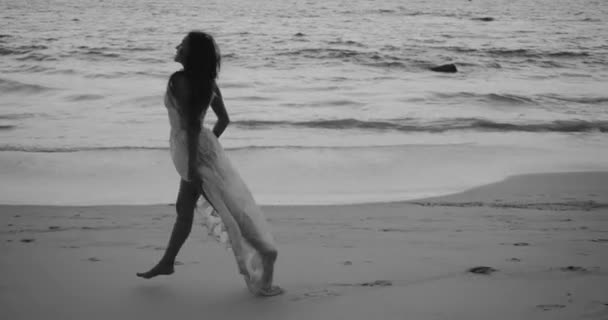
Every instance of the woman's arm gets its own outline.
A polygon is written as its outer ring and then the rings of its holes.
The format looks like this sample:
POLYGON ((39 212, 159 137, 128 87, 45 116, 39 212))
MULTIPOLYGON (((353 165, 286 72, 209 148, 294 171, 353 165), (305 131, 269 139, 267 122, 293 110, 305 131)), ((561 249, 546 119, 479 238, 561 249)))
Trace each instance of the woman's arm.
POLYGON ((197 158, 199 142, 199 135, 201 131, 200 115, 201 111, 201 107, 196 105, 191 97, 191 95, 187 80, 184 74, 180 73, 176 73, 171 77, 173 92, 180 105, 183 109, 183 114, 185 122, 187 135, 188 165, 188 181, 195 182, 200 179, 197 172, 197 158))
POLYGON ((219 138, 226 128, 230 122, 230 120, 224 104, 223 98, 219 89, 216 84, 214 90, 215 95, 211 103, 211 107, 217 116, 218 120, 213 129, 214 135, 219 138))

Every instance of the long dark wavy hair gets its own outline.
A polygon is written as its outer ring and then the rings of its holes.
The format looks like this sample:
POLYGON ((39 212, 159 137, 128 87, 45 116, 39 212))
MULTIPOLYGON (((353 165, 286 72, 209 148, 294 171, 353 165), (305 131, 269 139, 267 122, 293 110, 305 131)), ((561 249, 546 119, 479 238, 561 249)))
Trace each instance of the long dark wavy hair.
POLYGON ((220 68, 221 60, 219 49, 212 36, 204 32, 198 31, 190 31, 186 37, 188 51, 184 52, 183 63, 183 71, 188 79, 189 90, 187 98, 189 103, 197 107, 189 111, 188 118, 193 119, 199 119, 203 109, 207 107, 210 101, 214 87, 214 82, 217 77, 220 68))
POLYGON ((219 49, 213 37, 205 32, 197 31, 190 31, 187 36, 188 45, 189 49, 184 58, 184 70, 189 77, 201 80, 215 80, 218 75, 221 63, 221 58, 219 49))

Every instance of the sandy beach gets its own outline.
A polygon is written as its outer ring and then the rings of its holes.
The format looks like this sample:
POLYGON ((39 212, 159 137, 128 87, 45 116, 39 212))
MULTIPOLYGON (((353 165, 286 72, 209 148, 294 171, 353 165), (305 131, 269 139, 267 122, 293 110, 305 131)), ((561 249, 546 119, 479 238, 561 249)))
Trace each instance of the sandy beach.
POLYGON ((134 274, 149 268, 161 255, 174 219, 173 204, 132 206, 0 206, 0 269, 0 318, 6 319, 165 319, 170 316, 186 319, 477 319, 608 319, 608 176, 605 172, 516 175, 501 182, 449 196, 405 202, 330 206, 267 206, 263 208, 269 219, 279 246, 276 282, 287 291, 283 296, 265 299, 251 296, 239 276, 231 253, 207 236, 198 216, 191 237, 179 254, 175 275, 143 281, 134 274))
MULTIPOLYGON (((0 2, 0 286, 0 320, 129 319, 297 319, 517 320, 521 319, 608 320, 608 18, 608 1, 588 0, 381 1, 351 0, 300 1, 31 0, 0 2), (164 103, 168 86, 172 74, 201 64, 207 77, 215 79, 231 122, 219 142, 268 219, 279 249, 274 282, 286 290, 283 295, 270 298, 252 297, 238 271, 232 252, 206 232, 201 213, 196 213, 192 232, 177 258, 174 275, 145 280, 135 275, 154 266, 165 250, 175 219, 175 201, 180 180, 172 159, 171 137, 194 120, 164 103), (220 52, 204 45, 203 55, 184 36, 197 29, 213 36, 220 52), (212 71, 216 53, 222 58, 219 78, 212 71)), ((224 118, 215 106, 200 116, 201 126, 211 129, 224 118)), ((199 148, 199 154, 213 157, 213 149, 199 148)), ((201 91, 207 86, 189 85, 188 89, 201 91)), ((230 191, 236 184, 221 183, 230 191)))

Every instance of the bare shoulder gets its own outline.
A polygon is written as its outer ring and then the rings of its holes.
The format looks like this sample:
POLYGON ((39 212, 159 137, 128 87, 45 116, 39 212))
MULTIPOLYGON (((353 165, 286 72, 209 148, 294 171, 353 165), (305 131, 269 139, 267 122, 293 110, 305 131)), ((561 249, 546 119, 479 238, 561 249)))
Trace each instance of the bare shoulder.
POLYGON ((182 71, 177 71, 170 76, 168 87, 172 94, 179 100, 184 101, 188 95, 189 89, 188 81, 184 72, 182 71))

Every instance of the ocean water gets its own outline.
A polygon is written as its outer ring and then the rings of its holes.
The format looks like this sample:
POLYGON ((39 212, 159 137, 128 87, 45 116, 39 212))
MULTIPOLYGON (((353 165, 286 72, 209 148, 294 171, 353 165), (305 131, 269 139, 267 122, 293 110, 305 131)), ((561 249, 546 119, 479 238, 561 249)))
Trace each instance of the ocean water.
MULTIPOLYGON (((162 98, 168 77, 180 67, 172 60, 176 46, 190 29, 205 30, 216 36, 224 60, 219 81, 232 122, 221 141, 261 203, 334 203, 401 200, 458 191, 518 173, 556 171, 608 170, 608 2, 600 0, 546 0, 524 1, 503 0, 319 1, 261 1, 45 0, 14 1, 0 0, 0 187, 2 203, 78 204, 171 202, 175 197, 178 178, 171 165, 168 150, 168 121, 162 98), (453 62, 460 71, 454 74, 430 72, 429 67, 453 62)), ((212 127, 215 117, 209 114, 205 124, 212 127)))

